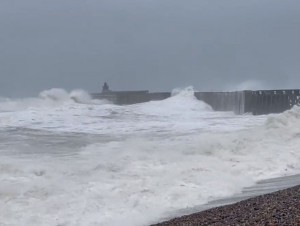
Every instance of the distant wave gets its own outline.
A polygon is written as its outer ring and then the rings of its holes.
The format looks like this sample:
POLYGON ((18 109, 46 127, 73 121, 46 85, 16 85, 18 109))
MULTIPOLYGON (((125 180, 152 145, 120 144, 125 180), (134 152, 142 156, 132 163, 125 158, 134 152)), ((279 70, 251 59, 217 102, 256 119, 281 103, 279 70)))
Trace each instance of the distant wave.
POLYGON ((59 106, 63 104, 70 103, 70 104, 74 103, 81 104, 104 104, 109 102, 102 100, 95 100, 90 97, 89 93, 83 90, 74 90, 68 93, 66 90, 57 88, 47 90, 43 91, 37 97, 21 98, 9 99, 11 98, 0 98, 0 112, 14 111, 18 111, 30 108, 49 108, 59 106))
POLYGON ((151 101, 146 103, 140 104, 138 106, 139 111, 146 114, 155 115, 170 115, 187 116, 194 113, 198 114, 202 112, 212 111, 212 107, 202 101, 198 100, 194 95, 194 90, 192 86, 182 89, 174 89, 172 92, 171 97, 160 101, 151 101))
POLYGON ((50 100, 60 102, 73 101, 77 103, 87 104, 91 104, 98 103, 100 102, 95 102, 95 100, 92 100, 91 96, 86 91, 82 90, 74 90, 69 93, 63 89, 53 88, 54 89, 46 90, 40 93, 39 97, 46 100, 50 100))

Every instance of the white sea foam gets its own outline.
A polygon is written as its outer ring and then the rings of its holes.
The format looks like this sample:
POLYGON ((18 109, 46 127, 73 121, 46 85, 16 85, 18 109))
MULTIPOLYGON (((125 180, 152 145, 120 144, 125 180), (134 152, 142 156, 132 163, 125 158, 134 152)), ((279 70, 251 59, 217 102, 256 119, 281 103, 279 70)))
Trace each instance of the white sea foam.
POLYGON ((63 105, 75 103, 86 104, 107 104, 110 102, 99 100, 93 100, 87 92, 83 90, 74 90, 69 93, 65 89, 54 88, 53 89, 47 90, 41 92, 38 97, 26 98, 20 99, 0 98, 0 112, 9 112, 26 110, 32 108, 42 108, 44 109, 56 107, 63 105))
POLYGON ((109 104, 98 105, 88 101, 70 101, 70 94, 61 92, 57 95, 44 94, 42 98, 64 100, 64 104, 43 108, 31 107, 16 111, 0 113, 1 138, 0 153, 0 224, 7 225, 49 225, 146 225, 167 216, 170 211, 201 204, 208 201, 240 192, 243 187, 251 185, 258 180, 284 175, 299 173, 299 160, 300 108, 296 107, 282 114, 258 117, 249 115, 237 116, 232 113, 214 112, 203 103, 197 100, 186 90, 165 100, 128 106, 117 106, 109 104), (11 127, 17 128, 10 132, 11 127))
POLYGON ((212 112, 212 108, 207 104, 202 101, 197 100, 194 94, 194 90, 192 87, 188 87, 184 89, 173 89, 171 97, 161 101, 152 101, 148 103, 137 105, 137 109, 143 114, 163 116, 171 116, 169 115, 180 117, 180 118, 185 117, 189 117, 205 113, 206 115, 208 111, 212 112))

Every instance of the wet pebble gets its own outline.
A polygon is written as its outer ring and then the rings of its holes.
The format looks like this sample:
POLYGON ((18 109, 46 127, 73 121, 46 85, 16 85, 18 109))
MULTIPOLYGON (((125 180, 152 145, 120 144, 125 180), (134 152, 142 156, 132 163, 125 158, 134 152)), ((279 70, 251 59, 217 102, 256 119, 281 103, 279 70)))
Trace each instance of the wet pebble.
POLYGON ((163 226, 176 225, 181 226, 206 225, 219 226, 242 225, 246 226, 250 225, 265 226, 300 226, 300 185, 291 188, 268 194, 252 198, 233 204, 211 209, 201 212, 176 218, 168 221, 157 224, 154 225, 158 226, 163 226))

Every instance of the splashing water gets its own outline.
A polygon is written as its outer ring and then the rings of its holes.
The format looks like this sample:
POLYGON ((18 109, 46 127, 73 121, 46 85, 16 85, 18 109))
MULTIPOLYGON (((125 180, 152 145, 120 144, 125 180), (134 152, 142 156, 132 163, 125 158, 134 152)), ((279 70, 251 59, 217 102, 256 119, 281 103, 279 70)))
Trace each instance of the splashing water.
POLYGON ((56 89, 42 92, 39 98, 16 100, 3 100, 0 116, 0 181, 0 224, 17 225, 21 222, 26 225, 147 225, 167 216, 170 211, 206 203, 211 200, 236 194, 244 187, 254 184, 258 180, 278 176, 299 173, 300 152, 298 150, 300 143, 300 108, 296 107, 282 114, 267 116, 238 115, 228 112, 215 112, 207 105, 193 97, 193 89, 189 88, 180 92, 174 91, 172 97, 162 101, 155 101, 128 106, 95 103, 84 91, 74 91, 70 93, 56 89), (8 104, 9 101, 20 104, 15 109, 8 104))

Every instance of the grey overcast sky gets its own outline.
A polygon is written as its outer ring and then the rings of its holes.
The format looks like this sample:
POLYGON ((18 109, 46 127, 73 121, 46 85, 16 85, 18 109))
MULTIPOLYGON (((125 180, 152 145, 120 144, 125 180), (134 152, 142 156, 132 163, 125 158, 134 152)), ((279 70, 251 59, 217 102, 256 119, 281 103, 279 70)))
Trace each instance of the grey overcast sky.
POLYGON ((37 95, 40 91, 51 88, 64 88, 68 90, 81 88, 91 92, 99 90, 106 80, 114 90, 125 90, 148 89, 152 91, 168 91, 174 88, 192 85, 198 90, 223 90, 237 87, 244 82, 268 88, 300 88, 300 0, 294 0, 0 0, 0 96, 20 96, 37 95))

